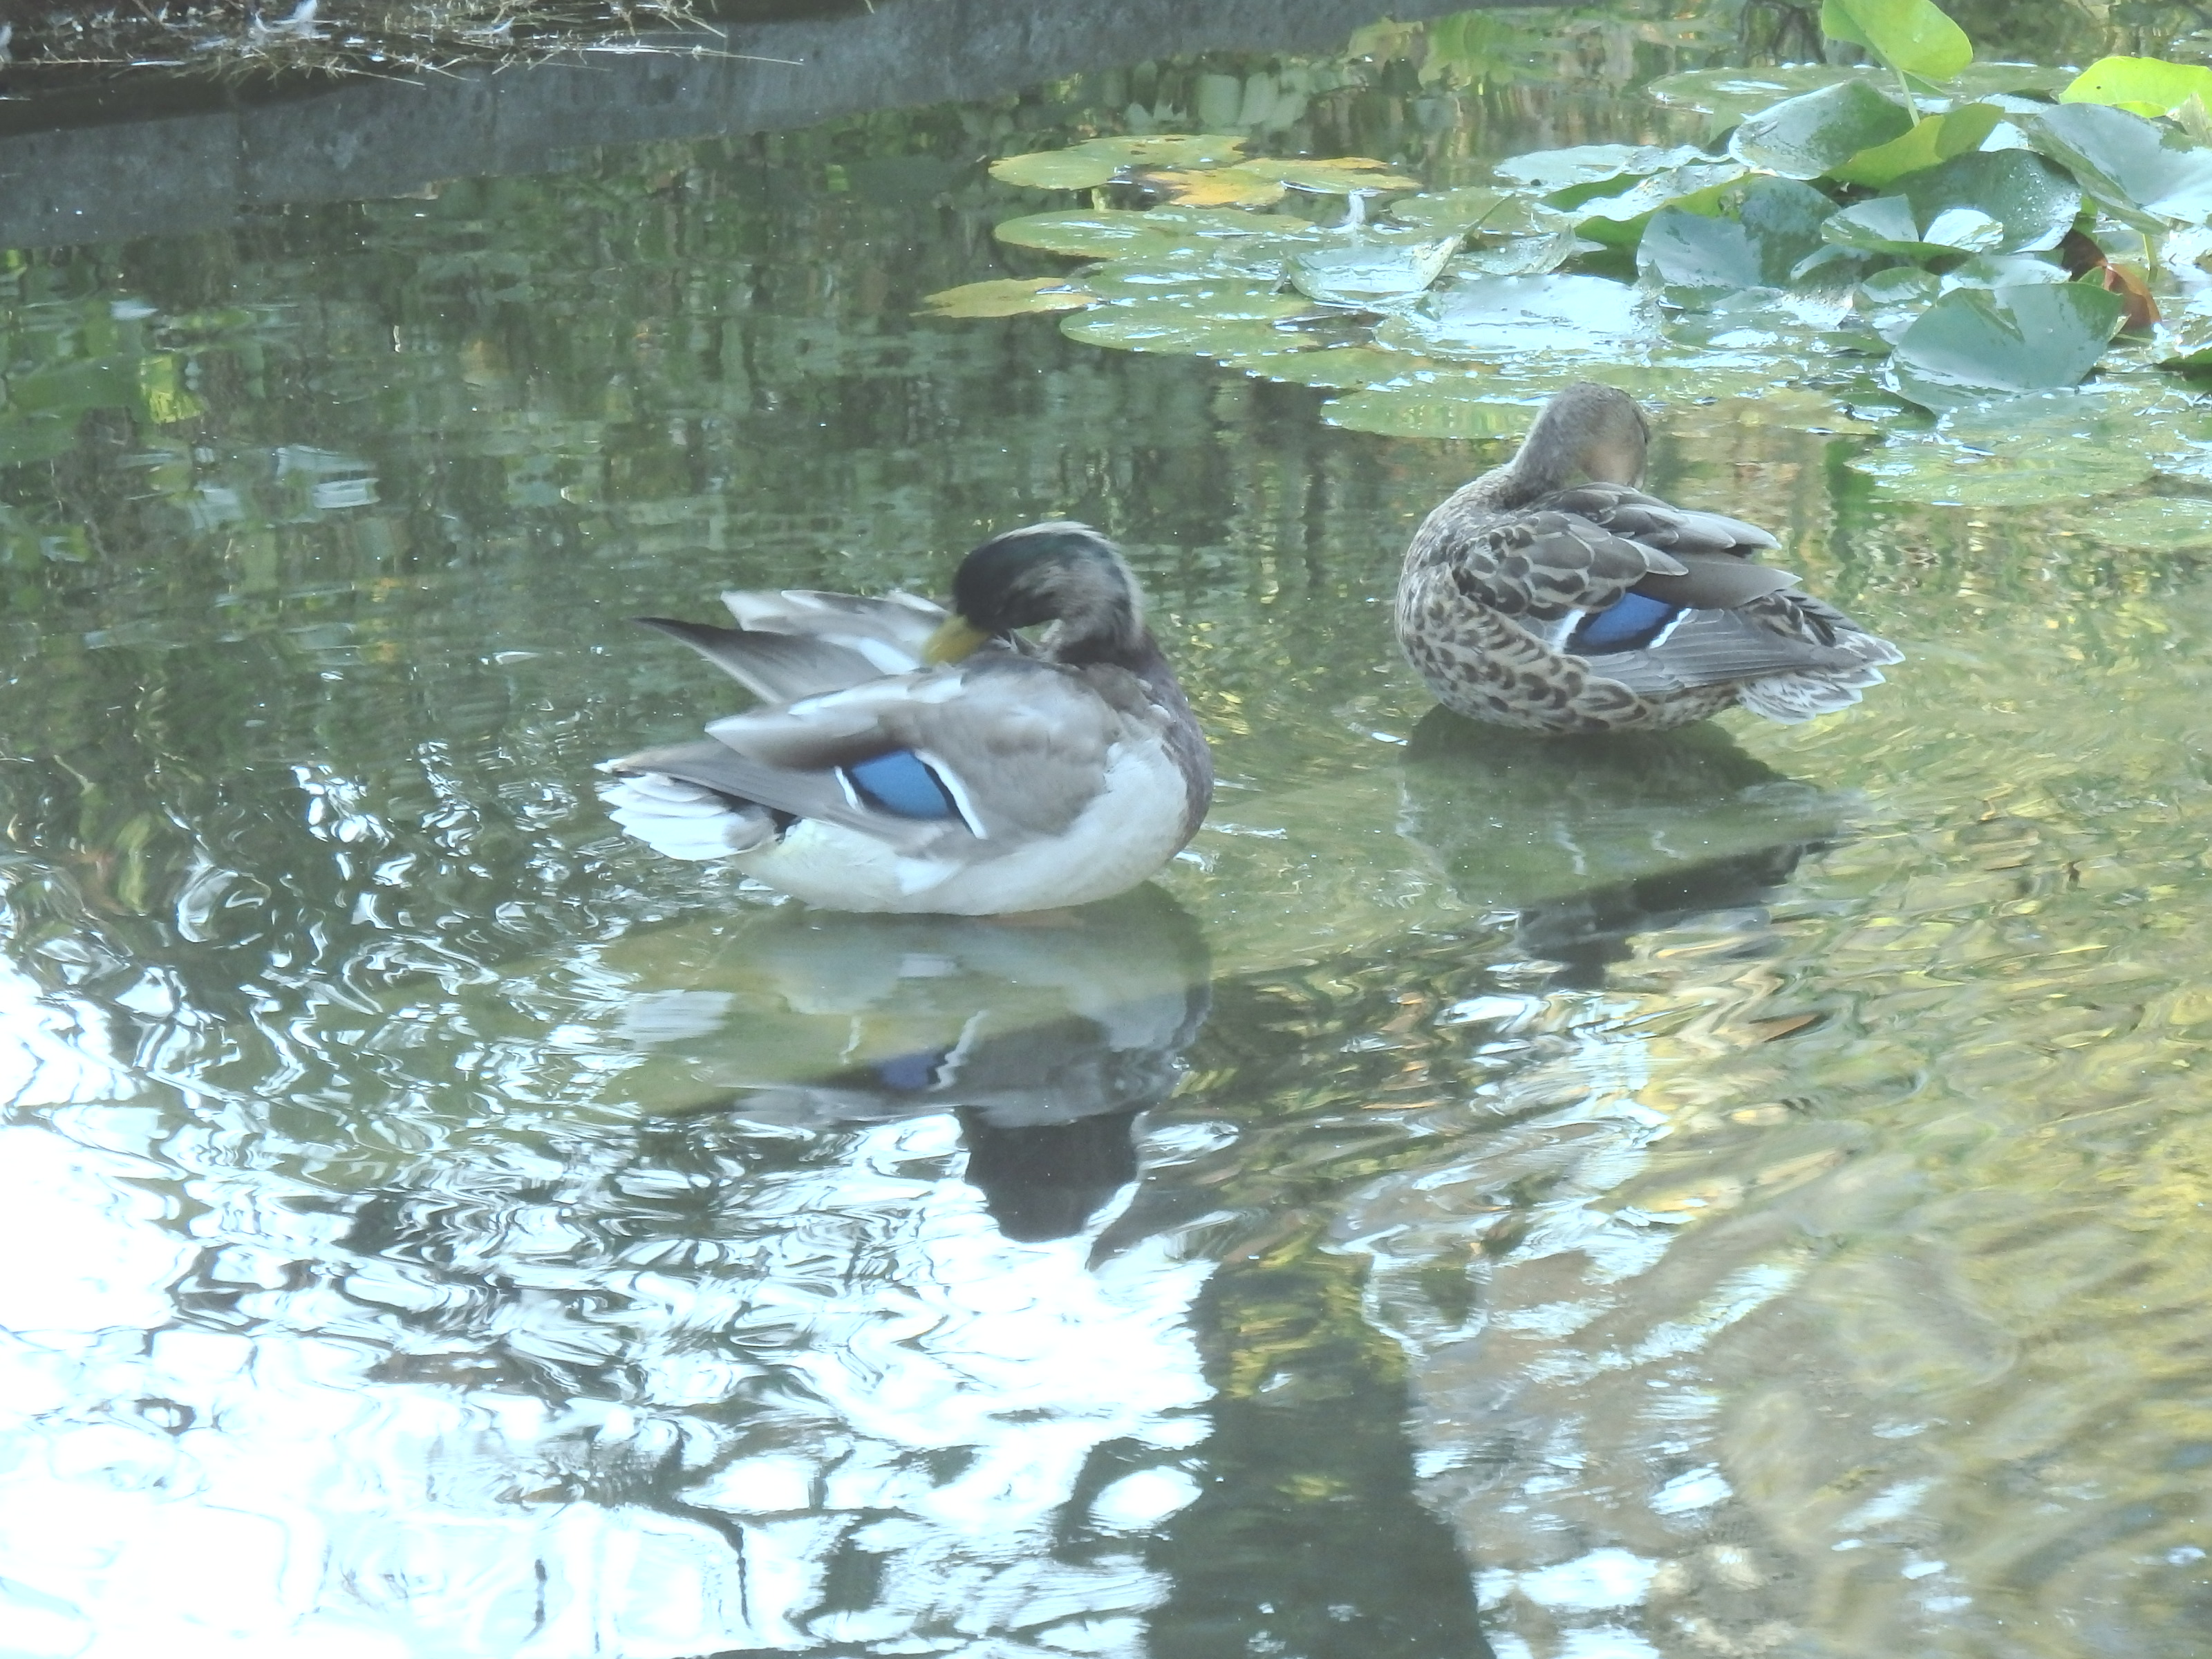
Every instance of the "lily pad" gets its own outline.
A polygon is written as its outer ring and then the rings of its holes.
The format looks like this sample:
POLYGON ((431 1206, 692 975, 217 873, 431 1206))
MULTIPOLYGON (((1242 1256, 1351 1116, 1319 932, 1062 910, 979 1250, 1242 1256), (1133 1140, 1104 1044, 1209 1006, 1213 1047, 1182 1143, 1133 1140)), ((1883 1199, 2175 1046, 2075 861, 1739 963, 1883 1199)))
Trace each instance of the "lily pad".
POLYGON ((2142 496, 2106 505, 2087 526, 2087 534, 2103 545, 2135 551, 2158 553, 2212 545, 2212 500, 2198 497, 2142 496))
POLYGON ((1590 276, 1552 276, 1475 278, 1433 293, 1413 308, 1388 319, 1376 331, 1378 343, 1393 348, 1446 356, 1492 357, 1546 352, 1589 355, 1615 351, 1625 345, 1650 337, 1651 329, 1637 305, 1635 291, 1621 283, 1590 276))
POLYGON ((1222 290, 1200 297, 1183 294, 1108 302, 1068 318, 1061 331, 1073 339, 1120 349, 1180 353, 1220 357, 1284 349, 1291 339, 1272 326, 1272 320, 1297 314, 1307 308, 1304 300, 1265 292, 1222 290))
POLYGON ((2212 150, 2195 144, 2183 135, 2124 110, 2094 103, 2075 103, 2020 118, 2018 124, 2036 148, 2070 169, 2084 191, 2124 222, 2147 231, 2159 229, 2161 219, 2200 225, 2212 216, 2212 150))
POLYGON ((1747 170, 1741 162, 1705 161, 1668 168, 1638 179, 1624 192, 1587 198, 1571 209, 1577 232, 1603 245, 1625 247, 1637 246, 1653 213, 1671 203, 1712 191, 1742 178, 1747 170))
POLYGON ((1823 237, 1832 244, 1858 251, 1922 260, 1948 253, 1974 252, 1996 248, 2004 237, 2001 222, 1973 208, 1942 209, 1924 225, 1917 224, 1911 204, 1904 197, 1885 195, 1834 213, 1822 228, 1823 237))
POLYGON ((1293 189, 1317 194, 1340 195, 1419 190, 1419 180, 1393 172, 1387 163, 1370 158, 1354 156, 1321 160, 1262 160, 1246 164, 1255 171, 1273 178, 1293 189))
POLYGON ((1473 248, 1452 264, 1451 269, 1470 276, 1528 276, 1551 273, 1581 252, 1598 251, 1602 245, 1580 237, 1570 226, 1547 234, 1519 238, 1473 248))
POLYGON ((1915 117, 1864 79, 1853 79, 1786 100, 1747 118, 1737 128, 1729 145, 1730 153, 1747 166, 1806 180, 1823 175, 1862 153, 1905 136, 1915 124, 1915 117))
POLYGON ((1517 438, 1526 433, 1534 416, 1538 400, 1486 390, 1480 377, 1437 377, 1376 387, 1338 398, 1323 405, 1321 416, 1327 423, 1347 429, 1401 437, 1487 440, 1517 438))
POLYGON ((1362 388, 1402 378, 1418 365, 1404 354, 1357 343, 1320 348, 1224 356, 1222 362, 1255 377, 1275 381, 1334 389, 1362 388))
POLYGON ((1494 164, 1493 171, 1502 179, 1547 192, 1559 192, 1580 186, 1599 185, 1615 179, 1635 178, 1692 163, 1711 161, 1716 159, 1689 145, 1667 149, 1652 146, 1608 143, 1535 151, 1510 157, 1494 164))
POLYGON ((1994 251, 2001 252, 2035 252, 2056 247, 2081 211, 2081 191, 2068 174, 2027 150, 2008 149, 1961 155, 1902 179, 1899 186, 1924 225, 1952 209, 1970 208, 1997 219, 2003 233, 1994 251))
POLYGON ((993 234, 1003 243, 1074 257, 1109 258, 1167 254, 1178 246, 1178 240, 1150 221, 1148 215, 1136 211, 1103 209, 1032 215, 1004 222, 996 226, 993 234))
POLYGON ((1540 222, 1551 213, 1522 193, 1485 186, 1468 186, 1443 191, 1405 196, 1389 204, 1389 218, 1401 224, 1436 234, 1480 232, 1486 235, 1519 236, 1547 228, 1540 222))
POLYGON ((1733 216, 1707 216, 1671 206, 1653 216, 1638 250, 1639 265, 1668 285, 1693 289, 1782 288, 1805 258, 1821 246, 1821 222, 1836 210, 1823 193, 1797 181, 1762 176, 1737 193, 1733 216))
POLYGON ((1460 242, 1456 234, 1437 239, 1391 239, 1357 232, 1343 245, 1302 250, 1289 260, 1286 275, 1294 286, 1310 298, 1330 304, 1359 306, 1405 299, 1425 291, 1434 283, 1460 242))
POLYGON ((1899 267, 1872 273, 1860 283, 1854 295, 1854 307, 1874 332, 1892 343, 1941 296, 1944 285, 1935 274, 1915 267, 1899 267))
POLYGON ((1220 166, 1237 160, 1248 142, 1241 137, 1217 135, 1189 136, 1154 135, 1090 140, 1062 150, 1032 153, 1004 158, 993 163, 989 170, 995 179, 1020 186, 1042 189, 1088 189, 1109 183, 1124 173, 1138 167, 1200 167, 1220 166))
POLYGON ((1899 179, 1956 156, 1977 151, 2005 113, 1988 103, 1972 103, 1923 119, 1901 137, 1858 154, 1830 172, 1830 176, 1840 181, 1881 189, 1899 179))
POLYGON ((1942 274, 1939 281, 1942 292, 1960 287, 1991 289, 2037 283, 2063 283, 2070 278, 2063 266, 2032 252, 1980 254, 1942 274))
POLYGON ((1822 64, 1804 64, 1750 70, 1717 69, 1682 71, 1653 80, 1644 90, 1661 105, 1698 111, 1714 117, 1716 125, 1733 125, 1746 117, 1784 100, 1851 80, 1872 81, 1879 72, 1870 67, 1842 67, 1822 64))
POLYGON ((1820 26, 1827 36, 1867 47, 1892 67, 1928 81, 1944 82, 1967 68, 1972 58, 1972 42, 1958 25, 1928 0, 1823 0, 1820 26))
POLYGON ((2153 58, 2116 56, 2098 59, 2056 95, 2061 103, 2087 102, 2118 106, 2154 116, 2175 111, 2194 96, 2212 106, 2212 70, 2200 65, 2183 65, 2153 58))
POLYGON ((1079 286, 1056 278, 985 280, 927 295, 921 314, 958 319, 976 319, 1079 309, 1098 302, 1100 296, 1079 286))
POLYGON ((2029 506, 2104 495, 2135 488, 2150 477, 2155 466, 2123 407, 2094 394, 2065 392, 2013 398, 1953 413, 1931 431, 1894 431, 1883 446, 1851 459, 1850 466, 1872 477, 1883 495, 1927 504, 1988 507, 2029 506))
POLYGON ((1893 365, 1900 392, 1928 408, 1945 409, 1998 395, 2072 386, 2089 373, 2122 320, 2122 302, 2100 287, 2070 282, 2063 284, 2033 284, 1990 290, 1960 289, 1942 295, 1897 338, 1893 365))
POLYGON ((1148 171, 1139 175, 1139 181, 1176 202, 1194 207, 1264 206, 1281 200, 1287 191, 1283 181, 1244 165, 1214 169, 1148 171))

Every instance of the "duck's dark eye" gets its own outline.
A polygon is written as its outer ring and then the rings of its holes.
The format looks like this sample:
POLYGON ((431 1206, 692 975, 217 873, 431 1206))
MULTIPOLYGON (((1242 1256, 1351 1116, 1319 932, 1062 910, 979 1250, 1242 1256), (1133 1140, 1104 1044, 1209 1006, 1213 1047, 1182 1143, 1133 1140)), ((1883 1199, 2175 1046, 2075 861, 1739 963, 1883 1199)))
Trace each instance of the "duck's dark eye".
POLYGON ((901 750, 848 764, 842 770, 857 794, 869 805, 894 816, 919 820, 945 820, 958 817, 956 803, 934 770, 910 750, 901 750))

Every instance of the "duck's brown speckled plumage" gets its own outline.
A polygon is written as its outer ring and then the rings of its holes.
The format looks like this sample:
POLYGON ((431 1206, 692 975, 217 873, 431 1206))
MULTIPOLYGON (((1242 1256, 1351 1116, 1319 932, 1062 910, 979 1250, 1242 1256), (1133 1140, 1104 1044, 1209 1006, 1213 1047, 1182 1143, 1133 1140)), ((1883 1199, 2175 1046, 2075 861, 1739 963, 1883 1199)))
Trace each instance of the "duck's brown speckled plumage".
POLYGON ((1795 575, 1756 563, 1754 555, 1777 544, 1765 531, 1725 516, 1675 507, 1638 489, 1648 435, 1641 412, 1622 392, 1586 383, 1563 391, 1545 407, 1515 459, 1464 486, 1428 515, 1408 547, 1399 586, 1395 629, 1404 651, 1442 703, 1470 718, 1527 729, 1567 734, 1681 726, 1738 704, 1774 720, 1799 720, 1849 705, 1901 654, 1829 605, 1796 589, 1795 575), (1633 592, 1689 611, 1650 647, 1579 653, 1566 647, 1577 623, 1633 592))

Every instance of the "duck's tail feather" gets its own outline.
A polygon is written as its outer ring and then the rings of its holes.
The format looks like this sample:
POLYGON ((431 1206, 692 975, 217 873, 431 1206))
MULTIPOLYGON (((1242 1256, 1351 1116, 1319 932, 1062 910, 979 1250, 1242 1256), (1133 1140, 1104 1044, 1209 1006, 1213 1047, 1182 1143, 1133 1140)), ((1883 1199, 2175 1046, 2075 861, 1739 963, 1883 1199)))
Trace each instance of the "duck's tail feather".
POLYGON ((822 638, 744 629, 735 629, 670 618, 645 617, 635 620, 684 644, 737 679, 765 701, 777 704, 844 689, 881 676, 884 671, 860 652, 822 638))
POLYGON ((611 777, 599 786, 599 794, 611 817, 629 834, 667 857, 696 861, 724 858, 752 851, 771 842, 779 831, 776 818, 768 809, 659 774, 641 773, 611 777))

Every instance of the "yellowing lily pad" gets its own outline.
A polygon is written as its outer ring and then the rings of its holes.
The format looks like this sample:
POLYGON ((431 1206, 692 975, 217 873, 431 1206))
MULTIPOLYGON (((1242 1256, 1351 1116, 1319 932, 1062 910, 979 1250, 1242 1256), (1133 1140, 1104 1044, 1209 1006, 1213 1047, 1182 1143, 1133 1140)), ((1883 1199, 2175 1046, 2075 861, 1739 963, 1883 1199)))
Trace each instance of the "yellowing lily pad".
POLYGON ((1365 191, 1412 191, 1419 189, 1419 180, 1392 172, 1385 162, 1364 157, 1343 157, 1323 160, 1259 160, 1245 164, 1254 172, 1274 178, 1291 188, 1318 194, 1347 195, 1365 191))
POLYGON ((1107 184, 1127 171, 1139 167, 1200 167, 1220 166, 1236 161, 1247 143, 1240 137, 1218 135, 1187 136, 1152 135, 1139 137, 1093 139, 1062 150, 1030 153, 1001 159, 991 165, 991 174, 1004 182, 1036 189, 1087 189, 1107 184))
POLYGON ((1100 296, 1054 277, 994 280, 966 284, 926 296, 924 310, 915 314, 963 319, 988 318, 1077 309, 1097 303, 1100 296))
POLYGON ((1287 191, 1281 180, 1242 165, 1208 170, 1173 170, 1148 172, 1141 174, 1139 181, 1181 204, 1194 207, 1262 207, 1280 200, 1287 191))

